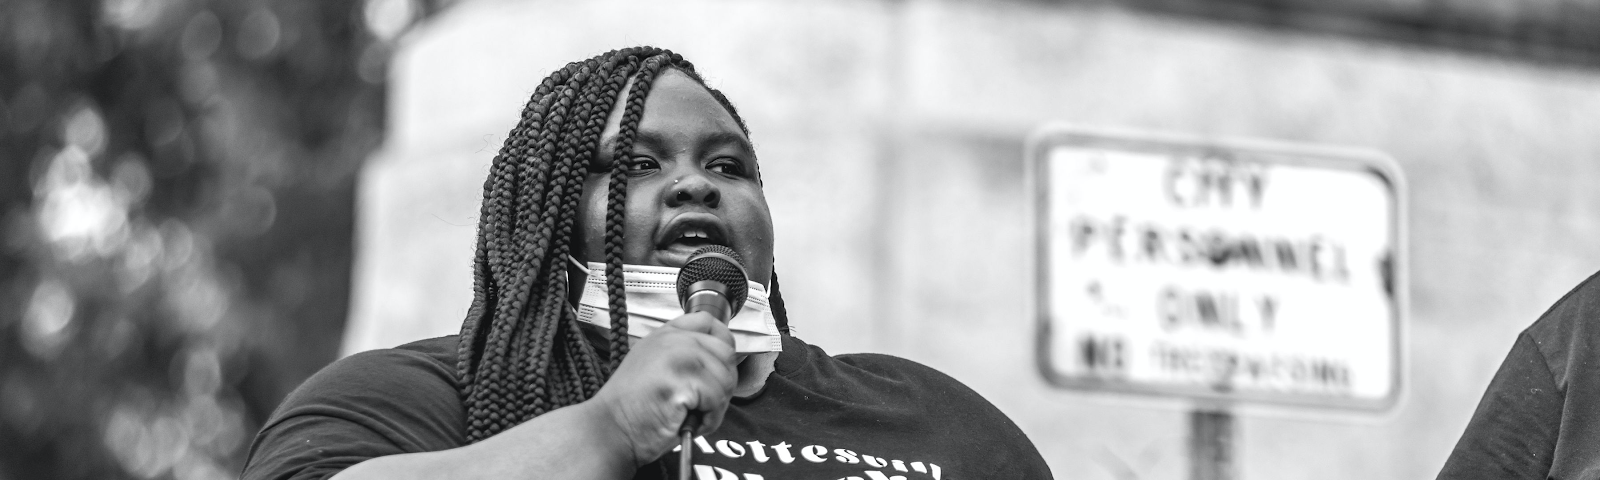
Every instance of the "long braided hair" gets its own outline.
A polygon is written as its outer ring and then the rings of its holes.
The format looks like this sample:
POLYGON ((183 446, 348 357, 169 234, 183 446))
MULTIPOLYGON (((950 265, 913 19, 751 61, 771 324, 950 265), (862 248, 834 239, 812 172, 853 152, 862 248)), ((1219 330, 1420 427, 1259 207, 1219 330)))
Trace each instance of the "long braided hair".
MULTIPOLYGON (((614 50, 584 61, 571 63, 541 81, 494 159, 485 183, 474 261, 474 300, 465 319, 459 339, 458 380, 467 418, 467 441, 480 441, 544 413, 591 398, 628 353, 627 319, 622 270, 623 221, 628 177, 625 166, 653 79, 665 69, 677 69, 705 86, 690 62, 669 51, 648 46, 614 50), (630 78, 634 81, 628 91, 609 174, 604 251, 610 318, 609 343, 602 353, 586 341, 568 299, 563 274, 571 246, 585 176, 611 109, 630 78)), ((788 332, 787 317, 774 272, 770 287, 773 312, 782 331, 788 332)), ((748 129, 731 104, 716 89, 706 88, 721 103, 748 137, 748 129)))

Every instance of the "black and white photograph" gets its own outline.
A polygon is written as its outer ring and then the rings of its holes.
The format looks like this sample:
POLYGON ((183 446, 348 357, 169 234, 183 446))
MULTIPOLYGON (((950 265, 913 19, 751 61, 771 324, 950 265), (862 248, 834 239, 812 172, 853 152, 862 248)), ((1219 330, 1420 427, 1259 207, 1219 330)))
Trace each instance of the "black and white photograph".
POLYGON ((643 480, 1207 480, 1600 479, 1600 45, 1600 0, 155 0, 0 0, 0 480, 638 479, 643 480))

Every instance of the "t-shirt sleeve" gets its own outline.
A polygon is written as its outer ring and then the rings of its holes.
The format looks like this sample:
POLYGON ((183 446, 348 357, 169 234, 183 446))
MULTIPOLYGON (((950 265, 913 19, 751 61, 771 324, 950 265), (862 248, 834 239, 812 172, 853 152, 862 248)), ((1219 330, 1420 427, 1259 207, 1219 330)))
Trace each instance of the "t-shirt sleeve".
POLYGON ((1053 477, 1048 465, 1030 439, 1009 417, 978 393, 957 380, 930 367, 916 364, 942 380, 934 398, 942 398, 936 403, 949 408, 945 417, 954 419, 952 433, 970 435, 974 445, 989 446, 988 452, 994 468, 986 473, 986 478, 1009 479, 1046 480, 1053 477))
POLYGON ((869 354, 854 354, 837 357, 842 361, 885 375, 905 384, 909 390, 903 394, 920 406, 923 415, 919 423, 929 430, 924 433, 936 438, 963 438, 963 443, 983 449, 977 456, 984 465, 967 465, 967 470, 984 472, 984 478, 1001 479, 1049 479, 1053 477, 1048 465, 1026 434, 1006 415, 981 395, 953 377, 917 362, 887 355, 869 354))
POLYGON ((386 455, 444 450, 464 444, 464 414, 455 385, 453 367, 441 355, 406 349, 389 349, 360 353, 335 362, 308 379, 285 399, 254 440, 242 477, 246 480, 324 479, 365 460, 386 455))
POLYGON ((1563 406, 1563 395, 1535 341, 1526 332, 1520 335, 1488 387, 1467 427, 1439 475, 1439 479, 1466 479, 1485 478, 1508 479, 1545 479, 1550 471, 1561 422, 1563 406))

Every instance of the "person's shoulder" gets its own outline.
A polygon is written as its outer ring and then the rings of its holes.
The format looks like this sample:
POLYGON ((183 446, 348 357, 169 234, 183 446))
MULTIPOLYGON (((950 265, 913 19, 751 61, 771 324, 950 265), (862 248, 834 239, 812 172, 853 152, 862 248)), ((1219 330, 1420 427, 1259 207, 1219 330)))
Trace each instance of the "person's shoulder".
POLYGON ((785 335, 784 351, 778 362, 779 373, 792 379, 832 390, 837 394, 867 398, 897 398, 903 401, 923 404, 925 408, 994 410, 992 405, 980 395, 955 378, 936 369, 913 360, 893 355, 878 353, 854 353, 831 355, 819 347, 785 335))
POLYGON ((1025 433, 1003 412, 980 394, 952 376, 940 370, 911 359, 880 353, 852 353, 833 356, 831 360, 845 366, 863 384, 874 384, 880 386, 873 394, 881 399, 892 398, 914 406, 920 417, 954 431, 967 432, 977 444, 1005 447, 996 450, 1004 452, 988 460, 1000 470, 995 471, 1000 477, 1051 478, 1049 467, 1025 433))
POLYGON ((851 353, 832 356, 834 360, 852 366, 861 370, 890 378, 916 379, 935 382, 961 384, 958 380, 936 369, 916 361, 894 355, 878 353, 851 353))
POLYGON ((929 408, 940 408, 960 410, 990 411, 998 416, 998 412, 986 399, 957 379, 937 369, 914 360, 884 353, 849 353, 827 357, 829 362, 836 363, 832 369, 835 375, 852 377, 854 383, 860 385, 875 385, 879 389, 908 400, 927 402, 929 408))
POLYGON ((457 336, 451 335, 427 339, 413 342, 389 349, 380 349, 362 353, 369 354, 375 357, 395 356, 422 361, 441 366, 452 372, 456 369, 459 352, 457 336))
POLYGON ((1521 333, 1544 348, 1550 346, 1553 342, 1600 335, 1600 272, 1596 272, 1573 288, 1555 302, 1531 325, 1521 333))
POLYGON ((391 348, 361 352, 337 360, 310 377, 286 397, 253 441, 242 478, 286 478, 292 475, 313 476, 334 473, 366 459, 395 454, 442 450, 464 444, 465 422, 455 376, 455 337, 440 337, 391 348))
POLYGON ((1568 367, 1590 365, 1592 350, 1589 345, 1600 343, 1600 272, 1596 272, 1571 290, 1553 304, 1531 325, 1521 332, 1518 342, 1529 342, 1561 386, 1566 384, 1568 367))
POLYGON ((405 399, 435 403, 448 403, 457 396, 458 384, 456 376, 456 336, 447 336, 415 342, 397 347, 359 352, 335 361, 313 375, 287 396, 274 417, 308 413, 306 409, 316 410, 367 401, 374 398, 405 399))
POLYGON ((418 341, 392 348, 359 352, 337 360, 311 378, 327 376, 340 377, 340 381, 349 381, 357 384, 394 381, 399 379, 412 380, 422 377, 440 380, 454 388, 456 383, 455 375, 457 352, 456 336, 447 336, 418 341))
POLYGON ((1535 327, 1545 324, 1558 323, 1565 321, 1600 321, 1600 295, 1600 270, 1589 277, 1570 290, 1550 307, 1540 318, 1535 327))

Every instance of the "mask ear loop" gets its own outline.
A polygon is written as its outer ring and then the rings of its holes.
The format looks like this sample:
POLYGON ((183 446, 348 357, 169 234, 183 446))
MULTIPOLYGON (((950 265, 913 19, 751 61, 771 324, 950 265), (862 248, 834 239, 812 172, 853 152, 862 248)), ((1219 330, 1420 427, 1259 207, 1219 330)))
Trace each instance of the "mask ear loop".
POLYGON ((578 261, 576 258, 569 254, 567 259, 571 268, 564 268, 562 274, 562 287, 567 294, 566 299, 567 306, 573 315, 573 318, 577 318, 578 306, 590 272, 587 266, 578 261), (571 281, 575 269, 583 274, 584 280, 576 285, 579 287, 575 290, 571 281))

